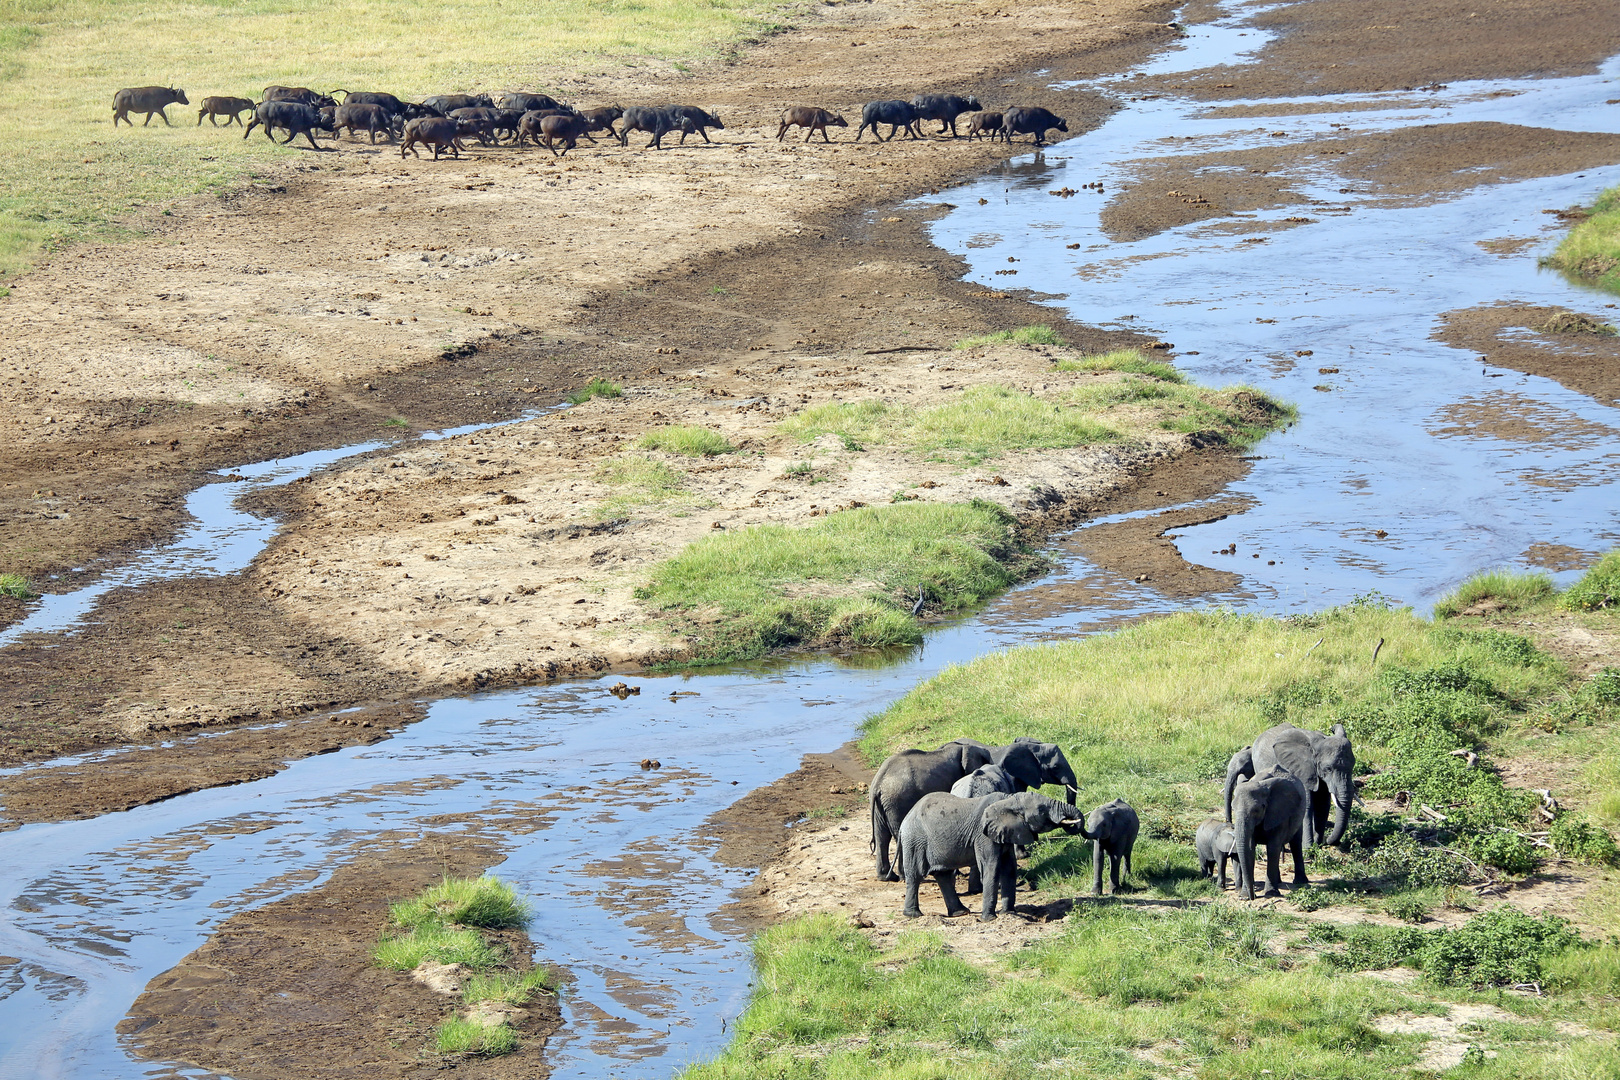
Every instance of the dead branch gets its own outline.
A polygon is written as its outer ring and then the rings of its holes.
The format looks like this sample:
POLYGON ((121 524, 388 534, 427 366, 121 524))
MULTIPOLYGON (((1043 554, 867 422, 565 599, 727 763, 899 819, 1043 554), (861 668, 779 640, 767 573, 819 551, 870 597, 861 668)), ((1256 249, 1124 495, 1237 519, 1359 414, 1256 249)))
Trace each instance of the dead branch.
POLYGON ((1449 756, 1460 757, 1465 760, 1466 767, 1471 768, 1477 767, 1478 761, 1478 754, 1463 747, 1449 752, 1449 756))
POLYGON ((1385 640, 1381 637, 1376 644, 1372 654, 1371 663, 1375 665, 1380 651, 1385 640))

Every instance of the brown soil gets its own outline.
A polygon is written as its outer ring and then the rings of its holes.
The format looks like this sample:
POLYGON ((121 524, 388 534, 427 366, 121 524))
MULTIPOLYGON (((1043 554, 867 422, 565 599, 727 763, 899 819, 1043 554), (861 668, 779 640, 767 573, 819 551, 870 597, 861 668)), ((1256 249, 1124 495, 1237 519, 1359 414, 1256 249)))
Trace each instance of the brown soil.
MULTIPOLYGON (((1610 405, 1620 404, 1620 338, 1592 333, 1549 333, 1536 330, 1559 312, 1558 308, 1504 304, 1445 313, 1434 338, 1485 361, 1488 365, 1550 378, 1573 390, 1610 405)), ((1604 306, 1589 313, 1598 323, 1620 322, 1620 314, 1604 306)))
MULTIPOLYGON (((543 1049, 561 1021, 556 996, 539 995, 508 1020, 522 1036, 519 1051, 495 1059, 441 1057, 427 1040, 433 1027, 456 1012, 460 998, 436 992, 406 974, 374 966, 369 952, 387 925, 388 905, 437 883, 444 875, 475 876, 500 858, 495 840, 459 833, 453 836, 365 841, 366 850, 335 871, 324 885, 227 919, 207 942, 170 971, 150 982, 118 1029, 141 1055, 163 1061, 178 1061, 248 1080, 282 1080, 286 1077, 365 1078, 423 1076, 453 1067, 459 1076, 499 1078, 549 1076, 543 1049)), ((505 948, 516 971, 532 968, 527 937, 517 931, 489 932, 505 948)), ((167 1070, 146 1075, 179 1076, 167 1070)))
POLYGON ((1418 90, 1437 83, 1593 73, 1602 61, 1620 51, 1620 32, 1601 4, 1581 2, 1544 3, 1539 0, 1504 0, 1483 6, 1471 0, 1317 0, 1283 5, 1255 16, 1255 24, 1280 35, 1259 53, 1257 63, 1236 67, 1218 67, 1191 74, 1139 80, 1146 90, 1164 86, 1213 100, 1418 90))

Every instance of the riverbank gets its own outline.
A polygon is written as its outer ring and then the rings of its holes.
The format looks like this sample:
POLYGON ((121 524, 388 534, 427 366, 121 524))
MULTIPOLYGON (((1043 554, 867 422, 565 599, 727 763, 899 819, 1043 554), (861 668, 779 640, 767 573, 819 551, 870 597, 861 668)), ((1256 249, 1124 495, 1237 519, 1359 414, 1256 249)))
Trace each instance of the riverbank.
MULTIPOLYGON (((900 917, 901 886, 874 879, 864 804, 834 804, 800 825, 739 901, 739 910, 766 929, 755 946, 760 985, 728 1052, 685 1076, 769 1076, 790 1061, 817 1060, 826 1074, 909 1075, 922 1055, 949 1054, 954 1076, 999 1076, 1051 1068, 1193 1068, 1216 1075, 1252 1075, 1262 1068, 1344 1078, 1475 1062, 1531 1074, 1570 1061, 1615 1061, 1615 946, 1606 940, 1620 897, 1614 830, 1620 819, 1614 739, 1620 720, 1620 622, 1610 609, 1579 610, 1584 582, 1558 598, 1547 590, 1491 589, 1501 575, 1464 586, 1467 613, 1433 624, 1375 601, 1278 621, 1213 613, 1177 615, 1085 641, 1019 648, 946 671, 867 723, 862 748, 872 764, 896 748, 971 736, 994 744, 1025 734, 1061 743, 1080 780, 1082 810, 1124 796, 1143 820, 1125 889, 1111 899, 1090 899, 1090 844, 1075 838, 1046 839, 1032 849, 1017 911, 989 923, 942 916, 937 892, 925 882, 922 920, 900 917), (1309 865, 1311 886, 1287 887, 1281 900, 1241 904, 1200 874, 1190 840, 1200 820, 1219 813, 1226 755, 1274 722, 1316 729, 1342 721, 1354 742, 1365 809, 1356 811, 1344 852, 1316 848, 1309 865)), ((1613 590, 1614 556, 1590 576, 1613 590)))

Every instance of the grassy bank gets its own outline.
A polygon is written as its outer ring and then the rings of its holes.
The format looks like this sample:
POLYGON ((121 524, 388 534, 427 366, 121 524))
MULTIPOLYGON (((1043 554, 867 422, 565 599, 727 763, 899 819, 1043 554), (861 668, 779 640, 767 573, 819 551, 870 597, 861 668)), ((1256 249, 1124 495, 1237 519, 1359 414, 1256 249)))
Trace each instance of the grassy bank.
POLYGON ((1013 518, 993 503, 911 503, 853 509, 827 517, 805 527, 758 526, 701 540, 656 568, 637 596, 683 623, 696 639, 699 663, 754 657, 774 649, 800 645, 873 647, 917 642, 922 628, 910 612, 920 589, 932 610, 956 611, 976 605, 1045 565, 1017 540, 1013 518))
POLYGON ((1190 385, 1169 365, 1129 348, 1097 356, 1073 355, 1058 359, 1054 372, 1115 372, 1121 377, 1039 395, 999 385, 976 387, 946 403, 927 408, 892 405, 877 399, 834 402, 806 409, 780 424, 781 433, 804 442, 826 434, 837 435, 849 449, 885 446, 937 460, 950 460, 972 465, 1015 451, 1066 448, 1125 441, 1146 428, 1200 435, 1204 442, 1245 448, 1298 417, 1295 409, 1247 386, 1214 389, 1190 385))
POLYGON ((378 966, 402 972, 412 972, 425 962, 459 966, 462 970, 461 1004, 471 1011, 446 1018, 430 1035, 433 1048, 442 1054, 494 1056, 518 1049, 519 1035, 504 1019, 494 1019, 489 1006, 521 1007, 539 993, 555 993, 555 983, 547 971, 525 965, 515 966, 510 947, 484 931, 519 930, 528 924, 529 910, 510 886, 490 876, 475 878, 449 878, 415 898, 390 906, 390 927, 372 951, 378 966))
MULTIPOLYGON (((882 949, 838 919, 811 917, 768 930, 755 945, 760 987, 730 1049, 686 1078, 820 1077, 991 1078, 1116 1075, 1368 1080, 1440 1070, 1465 1079, 1620 1075, 1620 941, 1600 940, 1620 915, 1620 854, 1608 829, 1620 804, 1620 668, 1582 677, 1514 631, 1512 620, 1571 621, 1595 634, 1620 633, 1620 606, 1608 599, 1620 569, 1616 553, 1562 595, 1504 574, 1465 584, 1459 595, 1507 597, 1492 625, 1475 618, 1429 622, 1373 599, 1312 615, 1270 620, 1217 612, 1183 613, 1089 640, 1019 648, 947 670, 868 722, 861 749, 873 763, 902 746, 932 746, 965 734, 995 743, 1028 733, 1061 742, 1081 781, 1083 807, 1123 795, 1143 816, 1132 885, 1120 898, 1078 902, 1061 932, 993 963, 971 963, 952 955, 939 934, 912 930, 882 949), (1309 728, 1344 722, 1353 738, 1369 807, 1357 810, 1344 852, 1316 850, 1312 886, 1290 891, 1288 908, 1225 901, 1199 872, 1189 839, 1199 820, 1218 808, 1226 757, 1266 727, 1285 720, 1309 728), (1542 871, 1589 883, 1578 926, 1483 901, 1471 884, 1531 882, 1542 871), (1454 1067, 1432 1064, 1430 1035, 1379 1021, 1380 1016, 1444 1016, 1457 1004, 1492 1008, 1450 1036, 1454 1067), (1490 760, 1499 754, 1554 770, 1561 811, 1549 826, 1539 797, 1505 781, 1490 760), (1369 980, 1357 972, 1407 968, 1412 978, 1369 980), (1462 747, 1480 756, 1474 765, 1450 751, 1462 747), (1306 916, 1336 906, 1332 923, 1306 916), (1535 986, 1543 996, 1504 990, 1535 986)), ((1028 862, 1042 900, 1089 893, 1089 844, 1067 837, 1037 843, 1028 862)))
POLYGON ((16 0, 0 7, 0 125, 8 134, 9 150, 0 163, 0 284, 50 248, 112 227, 135 211, 198 192, 219 191, 263 164, 307 152, 272 147, 256 133, 250 140, 197 123, 197 103, 208 94, 256 98, 271 83, 393 92, 406 97, 467 89, 549 88, 546 73, 566 69, 587 72, 711 55, 729 41, 768 29, 775 5, 763 0, 639 0, 633 3, 517 5, 485 0, 450 7, 406 0, 380 8, 355 0, 250 0, 240 3, 16 0), (111 98, 116 88, 150 84, 181 87, 193 104, 168 109, 174 126, 111 130, 111 98))
POLYGON ((1620 292, 1620 186, 1603 192, 1589 209, 1587 218, 1575 224, 1553 254, 1543 260, 1543 265, 1564 271, 1582 280, 1615 292, 1620 292))

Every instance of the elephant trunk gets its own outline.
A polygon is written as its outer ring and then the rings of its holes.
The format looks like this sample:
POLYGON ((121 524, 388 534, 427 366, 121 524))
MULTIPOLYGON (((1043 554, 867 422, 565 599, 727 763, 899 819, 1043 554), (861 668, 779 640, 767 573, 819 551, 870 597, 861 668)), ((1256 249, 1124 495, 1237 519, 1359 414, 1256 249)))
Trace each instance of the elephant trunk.
POLYGON ((1329 846, 1337 846, 1341 841, 1347 828, 1351 814, 1351 808, 1355 793, 1350 779, 1347 775, 1343 782, 1339 784, 1329 783, 1329 792, 1337 811, 1333 827, 1323 842, 1329 846))

